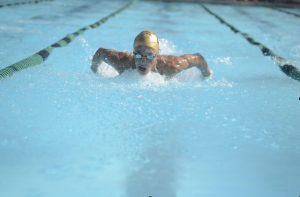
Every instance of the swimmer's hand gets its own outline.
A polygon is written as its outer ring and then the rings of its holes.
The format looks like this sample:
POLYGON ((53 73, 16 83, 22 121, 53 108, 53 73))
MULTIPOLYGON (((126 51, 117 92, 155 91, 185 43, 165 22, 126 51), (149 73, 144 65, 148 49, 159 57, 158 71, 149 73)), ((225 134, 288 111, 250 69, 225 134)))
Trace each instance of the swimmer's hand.
POLYGON ((95 73, 97 73, 97 71, 99 64, 91 64, 91 70, 95 73))
POLYGON ((214 72, 210 69, 208 69, 208 74, 205 76, 203 77, 207 78, 210 77, 208 78, 212 77, 213 73, 214 72))
POLYGON ((207 79, 212 77, 213 73, 213 71, 212 70, 208 68, 208 69, 203 70, 205 69, 201 70, 202 76, 204 79, 207 79))
POLYGON ((93 55, 92 62, 91 67, 90 67, 93 72, 96 73, 97 73, 97 71, 99 66, 102 62, 102 57, 100 53, 100 50, 97 50, 97 51, 94 56, 93 55))

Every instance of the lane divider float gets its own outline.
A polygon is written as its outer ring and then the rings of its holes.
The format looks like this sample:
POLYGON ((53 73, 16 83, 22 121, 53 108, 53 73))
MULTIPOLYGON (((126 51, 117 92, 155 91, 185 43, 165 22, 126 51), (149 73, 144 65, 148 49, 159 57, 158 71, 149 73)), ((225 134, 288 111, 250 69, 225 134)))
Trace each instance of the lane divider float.
POLYGON ((16 72, 27 68, 30 67, 38 65, 44 62, 48 57, 51 53, 54 48, 63 47, 67 46, 73 39, 79 35, 83 34, 86 30, 93 29, 98 27, 102 24, 104 23, 110 18, 121 12, 139 0, 134 0, 129 3, 120 9, 114 12, 100 20, 90 25, 80 29, 77 31, 68 35, 57 42, 49 46, 33 55, 13 64, 2 69, 0 69, 0 80, 6 77, 8 77, 12 75, 16 72))
POLYGON ((201 6, 209 13, 214 16, 223 24, 227 26, 235 33, 242 35, 245 39, 251 43, 251 44, 256 45, 260 48, 264 56, 270 56, 272 59, 286 75, 296 80, 300 81, 300 70, 298 69, 294 66, 287 60, 284 58, 277 55, 271 50, 264 45, 260 43, 252 38, 246 33, 244 33, 240 31, 233 26, 228 23, 220 17, 207 8, 207 7, 200 3, 201 6))
POLYGON ((0 5, 0 9, 2 7, 8 7, 18 5, 31 4, 35 4, 45 1, 55 1, 53 0, 34 0, 36 1, 21 2, 16 3, 12 3, 8 4, 0 5))

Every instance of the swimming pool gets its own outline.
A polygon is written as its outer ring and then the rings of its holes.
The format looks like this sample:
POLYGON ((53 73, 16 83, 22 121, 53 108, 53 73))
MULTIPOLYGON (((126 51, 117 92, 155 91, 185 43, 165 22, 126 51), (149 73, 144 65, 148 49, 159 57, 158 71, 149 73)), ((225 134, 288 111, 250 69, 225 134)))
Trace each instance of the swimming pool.
MULTIPOLYGON (((285 75, 269 57, 263 56, 258 47, 250 44, 241 35, 236 34, 196 3, 167 3, 138 1, 97 28, 86 31, 71 42, 67 47, 55 48, 43 64, 23 70, 0 81, 0 116, 0 196, 103 196, 112 197, 153 196, 187 196, 191 197, 202 196, 262 196, 283 197, 300 195, 300 150, 299 99, 300 93, 299 82, 285 75), (142 30, 153 30, 160 39, 162 54, 202 53, 215 73, 211 79, 203 80, 199 71, 193 68, 182 72, 170 81, 154 73, 142 78, 134 69, 118 76, 110 66, 103 65, 96 76, 89 69, 92 56, 99 47, 131 51, 134 37, 142 30)), ((0 69, 19 61, 51 45, 67 35, 104 17, 126 5, 129 1, 79 1, 63 0, 0 8, 1 32, 0 69)), ((299 69, 300 45, 298 37, 300 30, 299 18, 265 7, 241 7, 204 4, 205 6, 241 31, 245 32, 291 62, 299 69)), ((296 13, 300 11, 285 9, 296 13)))

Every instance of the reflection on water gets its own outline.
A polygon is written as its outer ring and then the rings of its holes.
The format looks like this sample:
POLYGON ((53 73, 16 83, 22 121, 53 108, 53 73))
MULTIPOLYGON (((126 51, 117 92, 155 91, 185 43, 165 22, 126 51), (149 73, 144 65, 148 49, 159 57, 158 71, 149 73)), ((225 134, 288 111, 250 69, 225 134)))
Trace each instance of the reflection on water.
MULTIPOLYGON (((161 130, 156 130, 152 128, 148 128, 146 132, 148 132, 147 138, 143 140, 147 143, 143 145, 139 158, 145 158, 141 164, 132 164, 133 166, 137 166, 139 167, 131 172, 126 181, 126 196, 129 197, 139 197, 137 196, 146 197, 150 196, 155 197, 161 196, 168 197, 175 197, 176 193, 175 186, 177 182, 176 179, 176 173, 178 165, 177 166, 176 158, 178 158, 178 145, 175 140, 177 135, 171 131, 166 132, 161 130)), ((139 130, 140 133, 145 132, 144 130, 139 130)))

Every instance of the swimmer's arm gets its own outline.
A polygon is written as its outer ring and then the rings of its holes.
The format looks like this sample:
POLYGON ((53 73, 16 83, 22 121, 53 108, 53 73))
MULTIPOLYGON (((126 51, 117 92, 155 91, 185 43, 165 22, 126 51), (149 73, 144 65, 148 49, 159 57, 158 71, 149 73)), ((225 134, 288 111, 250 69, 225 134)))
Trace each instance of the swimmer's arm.
POLYGON ((203 76, 204 77, 208 77, 212 75, 213 73, 213 71, 209 68, 207 63, 203 56, 201 54, 198 53, 194 54, 188 54, 180 56, 187 60, 188 64, 184 69, 190 68, 193 67, 197 67, 201 72, 203 76))
POLYGON ((92 59, 91 70, 95 73, 96 73, 99 66, 102 62, 103 61, 102 58, 101 51, 100 49, 102 48, 99 48, 94 55, 92 59))
POLYGON ((113 67, 120 73, 127 69, 132 69, 134 68, 133 55, 132 53, 122 52, 118 52, 114 50, 111 49, 99 48, 96 52, 92 59, 92 61, 91 68, 94 73, 96 73, 98 68, 101 64, 103 62, 104 62, 112 66, 113 67))

